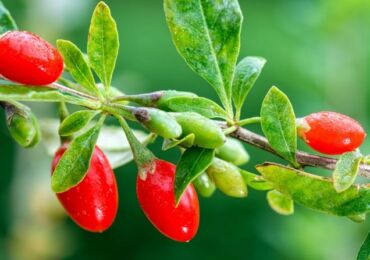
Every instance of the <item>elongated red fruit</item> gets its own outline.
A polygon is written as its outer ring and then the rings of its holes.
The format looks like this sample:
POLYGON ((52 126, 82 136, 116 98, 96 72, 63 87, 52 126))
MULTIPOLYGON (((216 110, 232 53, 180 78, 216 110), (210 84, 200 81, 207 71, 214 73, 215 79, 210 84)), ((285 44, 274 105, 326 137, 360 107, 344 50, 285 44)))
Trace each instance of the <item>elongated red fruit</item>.
MULTIPOLYGON (((65 192, 55 194, 71 218, 81 227, 86 230, 93 232, 102 232, 109 228, 113 223, 117 214, 118 204, 118 193, 116 181, 114 173, 104 153, 96 146, 92 156, 89 170, 81 183, 65 192)), ((57 152, 52 163, 52 170, 53 172, 58 162, 67 148, 67 145, 63 145, 57 152)))
POLYGON ((175 177, 176 166, 168 162, 161 160, 156 160, 156 169, 154 174, 148 173, 145 180, 142 180, 138 175, 137 182, 137 196, 142 209, 149 220, 162 234, 176 241, 183 242, 189 241, 196 235, 199 225, 199 204, 197 195, 192 185, 188 186, 184 194, 177 207, 175 207, 174 184, 174 175, 175 177))
POLYGON ((339 113, 323 111, 323 112, 313 113, 303 118, 300 122, 298 128, 298 134, 310 147, 319 152, 330 155, 337 155, 352 151, 358 148, 364 140, 366 133, 360 124, 355 120, 345 115, 339 113))
POLYGON ((47 42, 38 36, 29 32, 17 31, 12 31, 4 34, 0 39, 0 74, 9 80, 23 84, 34 85, 47 85, 57 80, 63 71, 63 60, 57 49, 47 42))

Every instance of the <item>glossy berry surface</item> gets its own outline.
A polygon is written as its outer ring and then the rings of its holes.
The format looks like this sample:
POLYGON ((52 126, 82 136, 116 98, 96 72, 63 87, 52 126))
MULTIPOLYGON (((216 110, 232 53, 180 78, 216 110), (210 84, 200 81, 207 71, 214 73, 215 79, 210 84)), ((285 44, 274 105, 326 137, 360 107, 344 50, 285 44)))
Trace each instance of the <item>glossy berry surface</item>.
MULTIPOLYGON (((84 229, 93 232, 102 232, 109 228, 113 223, 117 213, 118 205, 118 193, 116 181, 114 173, 104 153, 96 146, 92 157, 89 170, 84 179, 76 186, 67 191, 56 194, 59 200, 71 218, 80 226, 84 229)), ((57 151, 52 164, 52 169, 53 171, 68 146, 64 145, 57 151)))
POLYGON ((142 180, 138 175, 137 182, 137 194, 140 205, 145 214, 154 226, 164 235, 176 241, 183 242, 189 241, 194 237, 197 232, 199 224, 199 204, 196 192, 192 185, 189 185, 186 190, 177 207, 175 207, 174 184, 174 179, 176 168, 176 166, 168 162, 160 160, 156 160, 156 170, 154 174, 150 174, 148 173, 145 180, 142 180))
POLYGON ((352 151, 358 148, 362 143, 366 135, 364 130, 360 124, 355 120, 345 115, 334 112, 328 112, 324 111, 324 112, 313 113, 305 117, 298 129, 298 133, 310 147, 319 152, 330 155, 337 155, 352 151))
POLYGON ((57 49, 47 42, 36 35, 28 32, 12 31, 4 34, 0 39, 0 74, 9 80, 23 84, 34 85, 46 85, 52 83, 58 79, 63 70, 63 60, 57 49))

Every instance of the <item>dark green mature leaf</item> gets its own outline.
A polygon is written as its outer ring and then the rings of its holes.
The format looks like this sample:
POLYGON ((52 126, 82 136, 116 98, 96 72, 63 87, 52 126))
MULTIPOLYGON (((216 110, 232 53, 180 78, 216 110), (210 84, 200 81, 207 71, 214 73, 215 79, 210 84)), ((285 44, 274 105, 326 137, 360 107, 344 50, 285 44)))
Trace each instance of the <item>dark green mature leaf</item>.
POLYGON ((225 108, 230 112, 231 110, 231 83, 240 47, 240 34, 242 21, 243 17, 237 0, 212 1, 210 0, 164 0, 164 7, 167 21, 175 45, 178 51, 192 69, 206 80, 213 86, 220 98, 225 108))
POLYGON ((87 48, 87 52, 90 64, 104 85, 107 91, 109 89, 118 53, 119 45, 119 38, 116 23, 111 15, 109 7, 104 2, 100 2, 97 6, 93 14, 90 26, 87 48))
POLYGON ((201 97, 176 97, 168 100, 167 103, 168 107, 171 111, 180 112, 195 112, 204 116, 208 118, 220 118, 227 119, 227 114, 223 108, 222 108, 216 103, 209 99, 201 97))
POLYGON ((268 203, 273 210, 279 214, 284 215, 290 215, 294 213, 294 204, 292 199, 288 196, 279 192, 280 191, 274 190, 272 190, 267 193, 267 197, 268 203))
POLYGON ((335 169, 333 173, 334 188, 335 188, 337 192, 342 192, 349 188, 354 182, 357 176, 362 158, 361 152, 355 151, 343 154, 338 161, 336 165, 335 169))
POLYGON ((267 190, 271 190, 274 188, 272 184, 264 179, 262 176, 240 169, 239 170, 243 178, 245 183, 252 188, 256 190, 260 190, 264 191, 267 190))
POLYGON ((85 176, 89 168, 91 159, 99 134, 101 128, 104 121, 104 117, 102 117, 100 121, 93 127, 84 133, 73 140, 70 144, 58 163, 53 173, 52 178, 52 188, 54 192, 58 193, 66 191, 71 188, 75 186, 81 182, 85 176))
POLYGON ((3 4, 1 0, 0 3, 0 35, 8 31, 13 30, 17 30, 17 26, 10 13, 3 4))
POLYGON ((59 134, 62 136, 69 136, 74 134, 86 127, 95 116, 100 113, 99 111, 89 110, 82 110, 74 113, 65 118, 61 124, 59 130, 59 134))
POLYGON ((57 40, 57 47, 63 57, 66 66, 68 70, 72 76, 76 81, 78 83, 89 93, 99 96, 100 92, 96 85, 92 72, 83 54, 79 48, 70 41, 62 40, 57 40))
POLYGON ((65 102, 83 106, 94 107, 99 107, 99 103, 89 100, 52 88, 44 86, 43 87, 37 86, 31 87, 33 86, 11 85, 0 85, 0 101, 14 100, 19 101, 44 102, 65 102))
POLYGON ((366 238, 359 251, 357 258, 357 260, 369 260, 370 258, 370 233, 369 233, 366 238))
POLYGON ((163 149, 165 151, 170 149, 179 145, 182 145, 189 148, 194 145, 195 135, 191 133, 180 139, 172 139, 174 140, 168 139, 164 139, 162 147, 162 151, 163 149))
POLYGON ((233 80, 232 89, 234 103, 237 111, 240 111, 248 94, 259 76, 266 62, 265 58, 257 57, 246 57, 238 63, 233 80))
POLYGON ((276 87, 272 87, 264 99, 261 108, 261 123, 262 129, 270 144, 276 152, 295 166, 298 165, 296 158, 297 140, 297 136, 295 115, 291 104, 287 96, 276 87))
POLYGON ((214 150, 195 147, 193 147, 186 150, 182 156, 177 166, 175 178, 175 194, 176 206, 181 198, 188 185, 196 178, 206 170, 212 162, 215 152, 214 150))
POLYGON ((297 203, 312 209, 336 215, 343 216, 356 215, 366 213, 370 211, 370 185, 366 186, 353 186, 341 193, 337 193, 333 186, 333 182, 329 179, 314 175, 281 165, 270 163, 266 163, 256 167, 258 171, 262 174, 264 178, 273 184, 276 190, 289 196, 297 203))

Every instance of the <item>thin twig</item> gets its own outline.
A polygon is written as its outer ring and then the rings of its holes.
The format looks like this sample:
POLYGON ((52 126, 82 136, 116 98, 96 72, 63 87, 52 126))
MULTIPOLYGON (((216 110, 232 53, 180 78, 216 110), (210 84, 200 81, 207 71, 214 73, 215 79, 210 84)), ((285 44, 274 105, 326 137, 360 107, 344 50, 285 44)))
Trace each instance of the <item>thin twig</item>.
POLYGON ((74 95, 86 98, 89 98, 87 99, 98 101, 99 99, 95 97, 81 92, 65 86, 56 82, 53 83, 49 85, 48 86, 52 88, 57 89, 63 92, 69 93, 74 95))
MULTIPOLYGON (((274 151, 268 142, 266 138, 262 136, 243 128, 239 128, 234 132, 230 134, 230 135, 244 142, 261 149, 278 156, 282 157, 274 151)), ((297 160, 303 167, 308 166, 317 167, 325 169, 334 170, 338 159, 323 156, 315 155, 310 154, 302 151, 297 151, 296 156, 297 160)), ((359 176, 361 176, 370 179, 370 165, 366 164, 360 164, 359 176)), ((222 127, 226 127, 224 123, 222 127)))

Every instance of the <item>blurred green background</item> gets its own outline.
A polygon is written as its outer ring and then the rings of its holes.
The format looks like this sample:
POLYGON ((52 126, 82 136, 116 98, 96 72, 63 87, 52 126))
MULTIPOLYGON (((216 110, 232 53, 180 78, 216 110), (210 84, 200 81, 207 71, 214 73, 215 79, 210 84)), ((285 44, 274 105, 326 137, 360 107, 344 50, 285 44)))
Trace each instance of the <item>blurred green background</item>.
MULTIPOLYGON (((197 237, 188 244, 175 243, 164 237, 151 226, 139 208, 135 193, 136 168, 132 163, 116 170, 120 193, 120 209, 115 224, 105 234, 90 234, 78 228, 73 222, 58 215, 49 187, 50 159, 40 144, 35 150, 23 150, 16 146, 9 136, 3 122, 0 126, 0 246, 0 259, 262 259, 341 260, 354 259, 362 242, 370 228, 370 222, 356 224, 344 218, 325 215, 296 206, 296 213, 289 217, 279 216, 268 207, 263 192, 250 191, 248 199, 231 199, 218 192, 210 199, 201 199, 201 224, 197 237)), ((263 56, 269 61, 251 93, 244 109, 244 116, 258 116, 260 104, 267 90, 274 84, 290 96, 298 117, 318 110, 333 110, 347 114, 361 121, 366 129, 370 129, 370 90, 370 0, 240 0, 245 19, 242 35, 241 56, 252 55, 263 56)), ((107 0, 117 21, 120 34, 121 47, 113 84, 126 93, 136 93, 162 89, 185 90, 216 99, 215 95, 205 81, 192 72, 176 52, 166 25, 161 0, 107 0)), ((97 1, 59 0, 3 0, 4 4, 9 8, 21 29, 32 31, 54 43, 57 38, 70 39, 85 50, 89 19, 97 1)), ((245 167, 252 171, 254 165, 264 161, 277 159, 256 149, 248 147, 253 160, 245 167)), ((56 117, 55 109, 50 105, 35 105, 34 110, 40 117, 56 117)), ((158 156, 176 162, 179 154, 173 151, 161 152, 159 142, 152 147, 158 156)), ((362 147, 364 153, 370 153, 369 140, 362 147)), ((324 171, 306 169, 319 174, 329 174, 324 171)), ((301 149, 307 149, 300 143, 301 149)))

